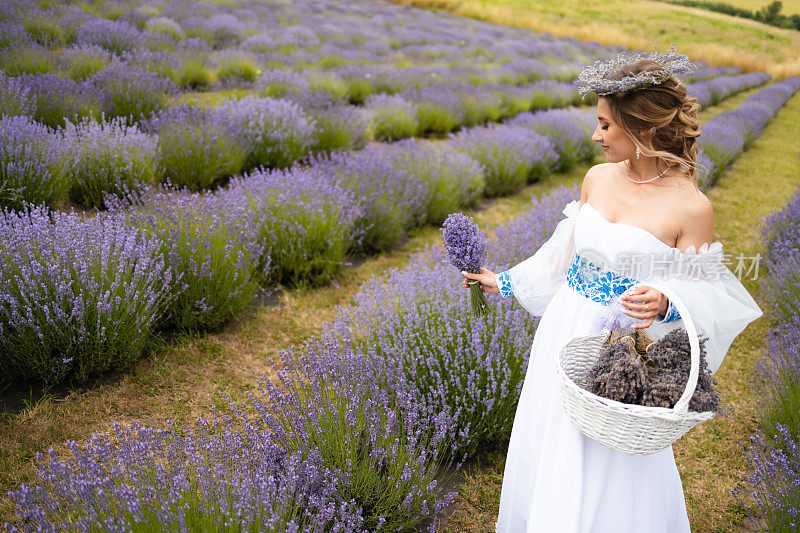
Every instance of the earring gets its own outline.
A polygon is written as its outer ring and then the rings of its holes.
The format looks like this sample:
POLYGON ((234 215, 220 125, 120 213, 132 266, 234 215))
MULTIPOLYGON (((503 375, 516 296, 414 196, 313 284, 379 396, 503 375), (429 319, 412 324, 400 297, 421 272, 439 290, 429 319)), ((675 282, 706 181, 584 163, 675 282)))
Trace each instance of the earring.
POLYGON ((640 157, 640 149, 638 145, 637 144, 636 151, 636 158, 639 159, 640 157))

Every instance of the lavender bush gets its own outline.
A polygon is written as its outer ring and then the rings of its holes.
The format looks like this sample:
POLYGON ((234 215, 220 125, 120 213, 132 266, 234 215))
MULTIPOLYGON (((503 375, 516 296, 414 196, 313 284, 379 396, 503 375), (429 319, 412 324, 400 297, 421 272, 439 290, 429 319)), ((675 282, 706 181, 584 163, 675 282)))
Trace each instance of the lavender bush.
POLYGON ((56 62, 54 53, 49 49, 37 44, 30 44, 4 49, 0 49, 0 70, 5 71, 8 75, 17 76, 24 74, 41 74, 51 72, 55 67, 56 62))
POLYGON ((145 36, 135 27, 126 22, 101 18, 97 18, 82 25, 75 34, 76 43, 81 44, 98 45, 111 52, 119 54, 123 52, 143 47, 145 42, 145 36))
POLYGON ((378 140, 395 140, 414 136, 418 130, 417 115, 416 107, 399 96, 395 95, 378 94, 369 96, 364 104, 372 116, 372 136, 378 140))
POLYGON ((215 194, 219 212, 242 213, 244 217, 241 223, 256 227, 251 232, 256 241, 262 243, 264 255, 259 262, 259 279, 262 284, 280 283, 289 285, 316 284, 331 280, 344 265, 347 252, 354 247, 357 231, 355 225, 361 213, 356 199, 352 193, 332 183, 331 176, 320 169, 312 167, 270 172, 262 170, 231 181, 228 188, 215 194), (240 205, 244 205, 245 209, 235 209, 240 205))
POLYGON ((24 26, 10 20, 5 20, 5 16, 4 19, 0 21, 0 49, 8 48, 12 46, 17 46, 30 43, 33 39, 30 33, 26 30, 24 26))
POLYGON ((81 382, 110 369, 126 369, 142 355, 156 322, 164 311, 173 277, 158 249, 158 243, 125 225, 117 217, 101 216, 86 220, 74 213, 51 212, 42 206, 19 213, 5 212, 0 219, 0 271, 5 282, 0 290, 0 370, 4 379, 40 379, 51 383, 70 378, 81 382))
POLYGON ((0 121, 0 207, 16 209, 22 208, 24 203, 56 205, 65 195, 69 186, 60 159, 63 147, 51 129, 24 116, 1 116, 0 121))
POLYGON ((218 116, 231 124, 231 129, 239 131, 242 143, 247 149, 248 155, 245 165, 248 169, 257 166, 264 166, 281 168, 289 166, 308 152, 315 142, 314 136, 315 126, 314 122, 306 116, 297 104, 282 99, 258 98, 248 95, 241 99, 227 98, 222 100, 215 110, 218 116))
POLYGON ((522 113, 505 123, 509 125, 527 128, 547 137, 552 141, 554 150, 557 156, 556 170, 565 170, 580 162, 590 162, 598 152, 597 143, 591 142, 591 135, 593 123, 588 114, 576 109, 554 109, 532 113, 522 113))
POLYGON ((465 130, 451 136, 453 145, 458 149, 468 154, 482 164, 485 170, 486 182, 486 195, 493 196, 508 194, 521 188, 529 182, 544 176, 556 166, 557 158, 553 143, 550 139, 527 129, 515 126, 504 126, 496 128, 482 127, 465 130))
POLYGON ((242 170, 246 156, 246 148, 241 144, 239 131, 235 131, 228 121, 222 120, 215 113, 184 104, 163 111, 151 117, 143 126, 148 131, 156 132, 158 136, 159 164, 158 175, 177 186, 184 186, 194 191, 206 189, 226 178, 237 174, 242 170))
POLYGON ((300 74, 277 69, 270 69, 264 71, 260 77, 254 83, 263 96, 278 98, 287 96, 288 94, 309 92, 310 88, 308 81, 300 74))
POLYGON ((451 87, 444 84, 436 84, 406 91, 398 95, 409 102, 414 102, 416 109, 417 131, 418 135, 444 135, 452 131, 465 122, 465 117, 460 104, 459 94, 463 88, 463 83, 456 87, 451 87))
POLYGON ((424 215, 424 210, 428 189, 427 184, 414 178, 409 169, 395 164, 390 147, 378 145, 359 152, 335 153, 327 158, 312 158, 312 164, 320 166, 333 174, 333 179, 336 184, 354 193, 360 200, 363 211, 356 223, 359 233, 359 251, 380 251, 389 249, 401 241, 408 229, 419 224, 424 215))
POLYGON ((341 150, 359 150, 364 148, 370 139, 370 118, 362 108, 346 105, 322 105, 304 107, 304 111, 314 121, 315 129, 313 137, 316 141, 311 150, 315 152, 329 152, 341 150))
MULTIPOLYGON (((745 478, 752 489, 752 494, 770 532, 789 533, 797 530, 800 519, 800 448, 797 426, 789 427, 778 424, 770 443, 760 431, 750 439, 751 447, 749 451, 744 450, 748 465, 748 473, 745 478)), ((737 490, 733 491, 743 505, 743 499, 737 490)), ((759 526, 755 520, 751 520, 754 526, 759 526)))
POLYGON ((207 89, 215 82, 215 78, 211 70, 204 65, 202 61, 195 59, 184 61, 175 74, 175 81, 182 89, 200 90, 207 89))
POLYGON ((440 224, 449 214, 457 209, 474 205, 484 192, 485 180, 482 168, 474 159, 456 149, 448 143, 435 144, 415 139, 405 139, 394 144, 388 152, 397 169, 407 169, 411 176, 427 186, 426 200, 422 205, 418 223, 440 224))
POLYGON ((60 458, 51 449, 49 457, 39 456, 41 485, 23 485, 10 496, 20 505, 22 522, 10 527, 10 531, 62 531, 187 529, 192 530, 228 530, 235 527, 240 531, 313 532, 336 524, 348 531, 355 531, 364 523, 360 511, 352 502, 340 501, 337 492, 340 475, 324 465, 315 450, 288 451, 265 430, 263 422, 240 419, 233 422, 216 415, 211 421, 200 420, 197 430, 178 429, 171 424, 160 430, 141 426, 134 422, 130 429, 114 424, 114 434, 107 436, 94 435, 84 446, 70 441, 71 458, 60 458))
POLYGON ((284 369, 279 372, 279 386, 265 380, 260 382, 263 399, 250 396, 248 415, 267 419, 276 437, 301 450, 313 450, 322 456, 324 464, 340 473, 336 491, 338 500, 345 502, 353 501, 363 512, 365 531, 419 530, 424 520, 429 522, 428 532, 436 531, 436 517, 453 499, 455 493, 446 493, 441 483, 442 475, 452 463, 453 443, 461 438, 449 433, 454 424, 449 413, 434 410, 418 402, 416 397, 386 383, 398 374, 392 364, 324 342, 311 341, 300 352, 283 352, 284 369))
POLYGON ((228 51, 224 50, 217 54, 217 58, 215 62, 217 65, 216 76, 220 82, 224 87, 233 87, 242 85, 246 86, 257 79, 261 75, 261 71, 253 57, 246 53, 241 52, 223 53, 228 51))
POLYGON ((65 148, 65 166, 66 178, 70 183, 70 197, 76 202, 87 207, 102 207, 106 194, 123 194, 154 182, 158 156, 157 139, 140 131, 135 125, 130 125, 120 117, 107 121, 102 117, 100 122, 87 118, 76 125, 68 121, 63 133, 63 141, 65 148))
POLYGON ((63 46, 65 42, 65 37, 64 32, 58 24, 44 16, 28 18, 24 23, 25 27, 33 39, 35 41, 41 45, 48 48, 57 48, 63 46))
POLYGON ((18 78, 7 76, 0 70, 0 116, 33 115, 34 108, 27 88, 22 84, 18 78))
MULTIPOLYGON (((800 295, 800 192, 798 189, 784 208, 766 217, 761 229, 766 249, 765 259, 768 275, 759 280, 761 287, 760 302, 768 310, 774 325, 767 336, 764 351, 755 370, 755 390, 760 416, 759 424, 761 429, 751 438, 749 447, 742 449, 750 467, 745 479, 755 499, 757 508, 771 531, 795 531, 800 513, 800 466, 797 461, 800 438, 800 325, 797 312, 800 295)), ((742 504, 744 497, 733 490, 742 504)), ((755 513, 751 513, 751 522, 756 523, 755 513)))
POLYGON ((63 49, 60 58, 62 64, 62 68, 70 78, 79 81, 84 80, 95 74, 110 64, 114 57, 112 53, 100 46, 87 44, 76 44, 63 49))
POLYGON ((184 191, 153 188, 140 194, 130 194, 125 200, 133 204, 133 208, 123 213, 116 204, 112 206, 127 222, 158 242, 159 251, 179 282, 173 289, 174 297, 166 313, 164 326, 183 331, 203 331, 214 330, 248 306, 258 291, 259 260, 263 263, 264 245, 254 239, 236 222, 246 220, 242 213, 217 212, 215 202, 197 194, 184 191))
POLYGON ((78 121, 93 114, 98 114, 99 104, 96 90, 89 84, 58 76, 54 74, 44 74, 40 75, 25 75, 18 78, 20 84, 28 91, 33 109, 32 118, 51 127, 63 126, 66 120, 78 121))
POLYGON ((110 117, 131 117, 135 120, 140 120, 164 108, 167 94, 175 92, 176 88, 172 81, 141 67, 115 62, 91 77, 89 81, 95 85, 100 96, 101 109, 110 117))
POLYGON ((168 17, 158 16, 147 20, 144 27, 145 31, 152 33, 159 33, 168 36, 177 41, 181 40, 185 36, 180 24, 168 17))

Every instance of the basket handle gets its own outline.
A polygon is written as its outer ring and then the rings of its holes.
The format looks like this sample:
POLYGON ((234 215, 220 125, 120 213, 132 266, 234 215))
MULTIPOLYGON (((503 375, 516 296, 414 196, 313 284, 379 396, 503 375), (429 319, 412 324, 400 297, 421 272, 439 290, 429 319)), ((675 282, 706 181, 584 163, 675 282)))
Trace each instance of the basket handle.
POLYGON ((664 286, 659 283, 647 283, 638 283, 633 286, 639 286, 641 285, 651 287, 663 293, 676 307, 685 325, 689 338, 691 353, 691 360, 690 373, 683 394, 676 403, 673 410, 681 415, 687 412, 689 403, 695 391, 699 375, 700 352, 699 341, 695 325, 684 303, 678 295, 669 287, 664 286))

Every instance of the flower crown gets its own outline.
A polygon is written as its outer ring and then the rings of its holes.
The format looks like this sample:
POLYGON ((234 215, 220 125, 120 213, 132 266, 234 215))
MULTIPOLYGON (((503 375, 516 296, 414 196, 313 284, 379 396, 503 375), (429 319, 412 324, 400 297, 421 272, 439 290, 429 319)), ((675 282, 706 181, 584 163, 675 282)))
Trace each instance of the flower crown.
POLYGON ((582 71, 574 83, 580 86, 578 90, 582 100, 586 93, 591 92, 601 96, 634 90, 660 84, 674 75, 681 74, 690 74, 695 66, 691 64, 688 57, 675 51, 673 42, 669 50, 658 54, 657 45, 654 52, 644 52, 625 58, 620 54, 615 58, 609 60, 596 62, 582 71), (624 77, 620 80, 612 80, 607 77, 618 71, 625 65, 639 60, 652 60, 657 62, 662 66, 661 70, 640 73, 624 77))

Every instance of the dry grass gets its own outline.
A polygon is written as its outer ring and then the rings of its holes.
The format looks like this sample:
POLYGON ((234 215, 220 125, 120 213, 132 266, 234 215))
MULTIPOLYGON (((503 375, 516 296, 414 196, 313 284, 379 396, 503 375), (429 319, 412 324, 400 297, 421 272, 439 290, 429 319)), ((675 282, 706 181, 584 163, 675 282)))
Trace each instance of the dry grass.
MULTIPOLYGON (((697 427, 673 445, 677 465, 681 475, 692 531, 701 532, 752 531, 745 517, 747 509, 739 504, 730 491, 735 487, 746 489, 742 481, 747 462, 740 451, 739 442, 746 443, 757 427, 758 412, 752 404, 754 391, 749 387, 749 381, 763 345, 768 325, 763 317, 750 325, 734 342, 722 366, 715 376, 720 384, 723 401, 734 408, 729 418, 718 417, 697 427)), ((757 228, 763 216, 783 206, 798 184, 800 148, 796 141, 800 131, 800 93, 797 93, 754 143, 707 194, 715 206, 715 239, 723 242, 725 254, 751 256, 763 250, 757 228)), ((485 532, 493 529, 498 511, 505 449, 483 451, 463 477, 458 497, 440 530, 444 532, 485 532)), ((754 295, 758 294, 757 280, 743 279, 742 283, 754 295)))
POLYGON ((398 3, 443 10, 459 15, 516 27, 610 45, 623 45, 630 48, 650 50, 656 45, 662 51, 675 41, 677 49, 695 60, 703 60, 714 66, 739 66, 745 71, 766 71, 777 79, 800 74, 800 58, 796 52, 800 47, 800 32, 771 26, 747 19, 737 18, 715 12, 651 1, 608 0, 601 3, 590 3, 577 0, 552 0, 533 2, 525 0, 393 0, 398 3))

